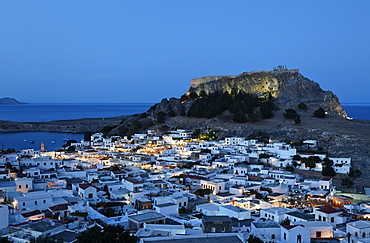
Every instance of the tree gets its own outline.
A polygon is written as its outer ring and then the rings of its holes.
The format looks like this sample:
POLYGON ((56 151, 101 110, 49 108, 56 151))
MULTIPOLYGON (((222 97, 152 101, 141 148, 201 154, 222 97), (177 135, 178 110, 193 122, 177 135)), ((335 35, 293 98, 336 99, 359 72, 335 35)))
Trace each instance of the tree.
POLYGON ((283 114, 285 118, 289 119, 293 119, 299 114, 295 111, 297 110, 291 109, 286 109, 284 114, 283 114))
POLYGON ((63 241, 59 239, 55 239, 54 237, 46 236, 40 236, 36 238, 32 237, 30 240, 30 243, 62 243, 63 241))
POLYGON ((280 225, 290 225, 290 220, 287 218, 285 218, 285 219, 281 221, 280 225))
POLYGON ((74 146, 69 146, 67 149, 67 151, 71 152, 76 151, 76 147, 74 146))
POLYGON ((195 191, 195 194, 200 196, 203 197, 204 195, 208 195, 211 194, 212 190, 211 192, 211 189, 199 189, 195 191))
POLYGON ((92 133, 89 131, 87 132, 85 132, 84 135, 84 141, 90 141, 92 133))
POLYGON ((353 187, 354 183, 354 182, 351 178, 347 177, 343 179, 342 178, 341 185, 346 187, 349 188, 353 187))
POLYGON ((158 112, 157 115, 157 123, 162 124, 160 123, 164 123, 165 119, 165 115, 167 115, 163 112, 158 112))
POLYGON ((241 111, 237 112, 237 113, 233 115, 233 121, 239 123, 243 123, 247 122, 247 118, 246 117, 242 111, 241 111))
POLYGON ((1 237, 0 239, 0 243, 10 243, 13 241, 9 241, 8 237, 1 237))
POLYGON ((316 163, 315 161, 308 158, 303 158, 302 161, 304 162, 305 166, 310 168, 311 169, 316 167, 316 163))
POLYGON ((183 102, 188 100, 190 98, 185 94, 183 94, 180 98, 180 102, 183 102))
POLYGON ((197 98, 198 98, 198 96, 196 92, 191 92, 189 95, 190 98, 194 100, 197 98))
POLYGON ((187 211, 185 207, 184 206, 179 209, 179 214, 183 214, 188 212, 187 211))
POLYGON ((294 119, 295 124, 299 124, 301 121, 300 115, 297 115, 294 119))
POLYGON ((335 176, 336 174, 336 173, 334 169, 331 165, 325 165, 322 170, 322 175, 325 176, 335 176))
POLYGON ((252 235, 251 234, 247 241, 249 243, 263 243, 265 242, 256 236, 252 235))
POLYGON ((357 169, 355 170, 352 168, 350 168, 349 177, 354 178, 360 177, 362 174, 362 172, 361 171, 357 169))
POLYGON ((314 115, 314 117, 321 118, 325 118, 326 114, 325 110, 322 108, 318 108, 320 109, 315 110, 314 115))
POLYGON ((307 105, 304 103, 299 103, 297 107, 299 108, 297 109, 303 110, 307 110, 307 105))
POLYGON ((292 165, 288 165, 285 167, 285 171, 289 171, 293 172, 294 171, 294 167, 292 165))
POLYGON ((132 235, 121 226, 119 225, 115 226, 111 226, 109 225, 103 228, 103 229, 97 226, 95 226, 87 230, 77 237, 77 243, 96 243, 107 242, 128 243, 135 243, 138 241, 138 237, 132 235))

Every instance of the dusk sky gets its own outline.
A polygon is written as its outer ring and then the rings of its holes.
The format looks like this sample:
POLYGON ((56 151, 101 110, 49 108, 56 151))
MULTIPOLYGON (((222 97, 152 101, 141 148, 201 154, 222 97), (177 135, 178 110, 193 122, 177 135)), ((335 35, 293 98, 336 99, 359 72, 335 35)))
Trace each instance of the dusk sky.
POLYGON ((99 0, 79 1, 46 1, 11 1, 0 2, 0 97, 13 97, 23 102, 40 103, 154 103, 164 98, 179 97, 187 91, 192 78, 213 75, 231 75, 254 70, 269 70, 278 65, 285 65, 289 68, 298 68, 303 75, 319 83, 322 88, 334 92, 342 103, 355 102, 370 102, 370 78, 370 0, 348 1, 249 1, 245 0, 221 1, 195 0, 178 1, 174 0, 104 1, 99 0))

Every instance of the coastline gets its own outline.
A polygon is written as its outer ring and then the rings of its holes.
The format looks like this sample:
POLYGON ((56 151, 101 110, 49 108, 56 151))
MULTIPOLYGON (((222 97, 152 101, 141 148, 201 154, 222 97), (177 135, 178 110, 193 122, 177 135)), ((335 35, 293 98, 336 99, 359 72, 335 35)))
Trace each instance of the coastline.
POLYGON ((22 122, 4 121, 0 120, 0 133, 19 132, 49 132, 72 133, 84 133, 90 131, 99 131, 105 126, 110 126, 115 125, 119 123, 126 117, 131 117, 129 116, 117 116, 119 117, 99 118, 88 118, 68 120, 59 120, 47 122, 22 122))

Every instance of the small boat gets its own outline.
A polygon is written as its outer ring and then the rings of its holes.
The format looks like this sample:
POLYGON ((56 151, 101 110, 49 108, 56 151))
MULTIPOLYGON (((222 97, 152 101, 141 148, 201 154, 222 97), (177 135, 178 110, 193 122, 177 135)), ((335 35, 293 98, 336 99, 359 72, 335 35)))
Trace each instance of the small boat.
POLYGON ((52 140, 51 143, 55 144, 57 142, 54 140, 52 140))
POLYGON ((24 138, 24 142, 27 142, 26 138, 25 140, 24 138))
POLYGON ((34 141, 30 141, 31 144, 36 143, 34 141))

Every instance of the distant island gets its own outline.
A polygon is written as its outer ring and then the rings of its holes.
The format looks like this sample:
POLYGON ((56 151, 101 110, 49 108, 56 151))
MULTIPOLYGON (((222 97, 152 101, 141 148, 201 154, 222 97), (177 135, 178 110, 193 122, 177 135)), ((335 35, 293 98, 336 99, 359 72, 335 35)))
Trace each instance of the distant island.
POLYGON ((20 102, 13 98, 5 97, 4 98, 0 98, 0 105, 19 104, 28 104, 25 102, 20 102))

